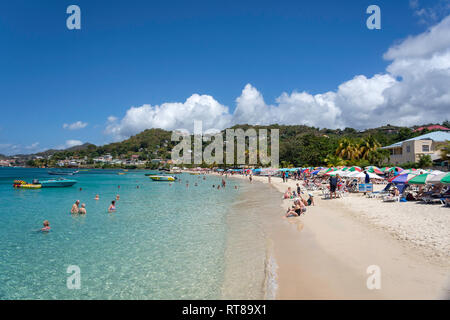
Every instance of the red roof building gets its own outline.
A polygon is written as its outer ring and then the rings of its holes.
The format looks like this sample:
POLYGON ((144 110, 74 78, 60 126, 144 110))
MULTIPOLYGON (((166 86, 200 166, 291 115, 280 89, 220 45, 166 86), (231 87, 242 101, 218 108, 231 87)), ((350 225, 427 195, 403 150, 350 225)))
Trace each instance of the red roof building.
POLYGON ((422 130, 426 129, 430 131, 438 130, 443 131, 450 131, 450 129, 442 126, 440 125, 431 125, 429 126, 421 127, 414 130, 414 132, 424 131, 422 130))

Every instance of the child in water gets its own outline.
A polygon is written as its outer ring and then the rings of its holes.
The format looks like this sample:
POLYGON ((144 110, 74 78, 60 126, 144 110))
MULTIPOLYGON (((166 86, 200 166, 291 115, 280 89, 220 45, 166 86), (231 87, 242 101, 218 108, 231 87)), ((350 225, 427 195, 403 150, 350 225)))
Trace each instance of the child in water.
POLYGON ((44 232, 49 232, 50 230, 51 229, 49 225, 49 221, 48 220, 44 220, 43 224, 43 228, 41 228, 41 231, 44 232))
POLYGON ((116 209, 115 205, 115 201, 113 200, 111 203, 111 204, 108 209, 108 212, 114 212, 116 209))
POLYGON ((87 213, 86 210, 85 206, 87 206, 83 203, 81 206, 81 208, 79 210, 79 214, 85 214, 87 213))

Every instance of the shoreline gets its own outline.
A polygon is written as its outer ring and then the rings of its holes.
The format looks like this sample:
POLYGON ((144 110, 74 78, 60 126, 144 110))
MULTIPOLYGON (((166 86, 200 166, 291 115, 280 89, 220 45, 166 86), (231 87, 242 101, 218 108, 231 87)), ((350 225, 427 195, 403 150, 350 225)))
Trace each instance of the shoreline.
MULTIPOLYGON (((368 202, 377 200, 351 196, 346 199, 324 200, 314 191, 316 205, 308 208, 306 214, 296 218, 284 218, 284 213, 288 206, 292 205, 292 200, 281 200, 282 194, 289 186, 293 188, 296 182, 291 180, 283 184, 280 178, 272 177, 270 187, 278 192, 281 206, 267 218, 263 225, 268 241, 273 244, 273 251, 277 267, 276 277, 278 288, 275 299, 449 299, 450 262, 447 255, 434 252, 428 247, 418 245, 408 237, 404 239, 397 236, 388 228, 376 223, 367 214, 357 212, 360 208, 359 204, 352 210, 353 201, 368 202), (370 265, 380 266, 382 283, 381 290, 369 290, 366 285, 369 275, 366 271, 370 265)), ((254 184, 258 182, 268 185, 267 177, 253 176, 254 184)), ((248 177, 239 175, 227 177, 245 180, 249 184, 248 177)), ((443 226, 444 232, 448 232, 448 226, 443 226)), ((260 205, 267 206, 267 200, 260 205)), ((443 247, 447 249, 446 242, 443 247)))

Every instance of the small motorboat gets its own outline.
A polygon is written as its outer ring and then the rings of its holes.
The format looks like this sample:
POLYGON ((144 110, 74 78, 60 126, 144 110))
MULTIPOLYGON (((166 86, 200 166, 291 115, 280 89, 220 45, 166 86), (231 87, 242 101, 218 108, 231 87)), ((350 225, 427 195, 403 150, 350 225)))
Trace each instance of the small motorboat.
POLYGON ((52 179, 41 181, 37 181, 35 182, 39 184, 44 188, 65 187, 69 187, 72 186, 78 182, 76 180, 72 180, 61 178, 59 179, 52 179))
POLYGON ((154 175, 149 177, 154 181, 172 181, 172 182, 176 180, 177 179, 171 176, 165 175, 154 175))
POLYGON ((77 171, 70 172, 56 171, 49 171, 48 174, 51 175, 56 175, 71 176, 79 172, 77 171))

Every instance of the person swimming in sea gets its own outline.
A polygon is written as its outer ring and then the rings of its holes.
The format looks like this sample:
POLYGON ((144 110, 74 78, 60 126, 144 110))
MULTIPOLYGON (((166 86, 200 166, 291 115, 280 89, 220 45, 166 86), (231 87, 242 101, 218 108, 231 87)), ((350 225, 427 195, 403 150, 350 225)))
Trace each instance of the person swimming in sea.
POLYGON ((80 202, 81 201, 77 200, 76 201, 73 205, 70 212, 72 213, 70 214, 77 214, 79 211, 79 206, 80 202))
POLYGON ((87 206, 83 203, 81 206, 81 208, 79 210, 79 214, 86 214, 87 212, 85 207, 87 206))
POLYGON ((115 201, 113 201, 115 200, 111 201, 111 204, 108 209, 108 212, 114 212, 116 209, 115 205, 115 201))
POLYGON ((43 232, 49 232, 51 228, 50 227, 49 222, 48 220, 44 220, 43 223, 43 228, 39 229, 43 232))
POLYGON ((94 199, 95 200, 99 200, 99 195, 97 194, 94 199))
POLYGON ((116 201, 120 200, 120 195, 116 195, 116 201))

